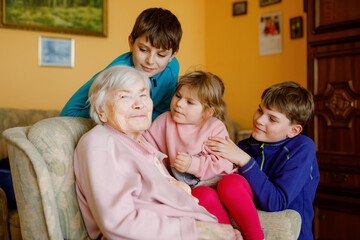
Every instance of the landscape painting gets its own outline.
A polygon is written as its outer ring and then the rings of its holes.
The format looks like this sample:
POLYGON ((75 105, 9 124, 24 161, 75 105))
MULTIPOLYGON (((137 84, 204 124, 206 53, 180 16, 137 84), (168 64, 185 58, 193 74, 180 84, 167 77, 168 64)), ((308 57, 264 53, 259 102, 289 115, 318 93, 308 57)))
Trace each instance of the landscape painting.
POLYGON ((107 31, 107 0, 1 0, 1 18, 0 27, 42 31, 57 32, 73 34, 81 34, 106 37, 107 31))

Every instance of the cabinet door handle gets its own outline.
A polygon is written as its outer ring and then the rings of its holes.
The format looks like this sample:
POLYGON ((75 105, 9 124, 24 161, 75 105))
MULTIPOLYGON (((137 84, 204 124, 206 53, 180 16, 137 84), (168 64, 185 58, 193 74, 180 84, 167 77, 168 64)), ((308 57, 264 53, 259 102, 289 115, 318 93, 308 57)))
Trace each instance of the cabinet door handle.
POLYGON ((347 174, 342 175, 344 176, 338 176, 335 172, 334 174, 333 172, 332 177, 333 182, 338 183, 336 184, 346 183, 348 180, 349 175, 347 174))

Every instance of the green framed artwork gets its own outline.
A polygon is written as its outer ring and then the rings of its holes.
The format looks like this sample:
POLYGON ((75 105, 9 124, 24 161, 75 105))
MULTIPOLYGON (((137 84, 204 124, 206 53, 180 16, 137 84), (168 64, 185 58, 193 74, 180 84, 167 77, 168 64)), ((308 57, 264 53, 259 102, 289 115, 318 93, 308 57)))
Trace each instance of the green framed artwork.
POLYGON ((107 0, 23 0, 1 0, 0 13, 1 14, 0 27, 5 28, 9 28, 40 31, 87 35, 103 37, 107 37, 107 0))

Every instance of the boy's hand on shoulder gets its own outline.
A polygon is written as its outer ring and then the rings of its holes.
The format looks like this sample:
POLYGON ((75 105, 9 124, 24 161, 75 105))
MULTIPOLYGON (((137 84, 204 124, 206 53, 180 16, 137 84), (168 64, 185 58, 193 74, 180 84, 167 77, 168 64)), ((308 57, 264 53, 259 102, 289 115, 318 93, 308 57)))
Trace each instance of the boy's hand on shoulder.
POLYGON ((182 173, 186 172, 190 166, 192 161, 192 157, 188 154, 184 152, 178 152, 177 156, 174 162, 174 166, 176 170, 182 173))
POLYGON ((211 137, 208 139, 210 140, 205 143, 208 148, 212 151, 217 154, 221 157, 225 158, 235 164, 241 167, 245 166, 250 160, 251 158, 248 154, 241 149, 228 137, 224 138, 216 137, 211 137))

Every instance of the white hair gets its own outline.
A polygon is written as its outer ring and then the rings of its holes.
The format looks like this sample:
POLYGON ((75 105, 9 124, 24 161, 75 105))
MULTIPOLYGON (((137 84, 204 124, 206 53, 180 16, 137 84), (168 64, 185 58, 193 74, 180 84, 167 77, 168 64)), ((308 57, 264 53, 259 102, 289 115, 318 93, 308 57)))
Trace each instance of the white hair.
POLYGON ((146 89, 150 92, 151 86, 150 80, 146 74, 132 67, 127 66, 123 65, 117 65, 109 68, 105 70, 98 74, 91 86, 89 90, 89 96, 88 101, 90 104, 90 115, 93 120, 98 124, 102 124, 102 123, 98 115, 100 109, 105 110, 105 106, 110 96, 113 91, 121 88, 125 88, 130 86, 139 80, 143 80, 146 89))

